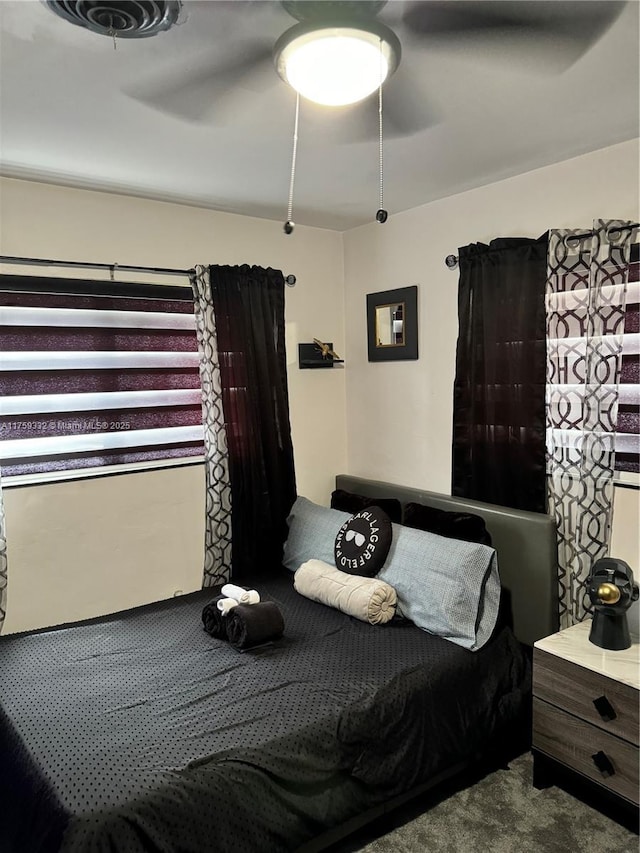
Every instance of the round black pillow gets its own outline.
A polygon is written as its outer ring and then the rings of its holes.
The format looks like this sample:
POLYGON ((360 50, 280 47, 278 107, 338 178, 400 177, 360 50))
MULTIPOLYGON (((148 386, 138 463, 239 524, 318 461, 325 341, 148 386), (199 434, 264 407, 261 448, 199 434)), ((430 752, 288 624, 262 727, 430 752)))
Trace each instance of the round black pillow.
POLYGON ((336 537, 334 549, 335 566, 341 571, 354 575, 373 577, 383 566, 389 551, 392 539, 392 526, 388 515, 377 506, 371 506, 354 515, 343 524, 336 537))

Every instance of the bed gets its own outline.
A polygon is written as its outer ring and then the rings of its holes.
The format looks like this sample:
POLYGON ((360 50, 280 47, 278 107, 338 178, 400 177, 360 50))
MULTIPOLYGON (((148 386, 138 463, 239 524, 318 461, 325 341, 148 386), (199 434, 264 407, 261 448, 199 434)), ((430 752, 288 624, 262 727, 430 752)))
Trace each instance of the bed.
POLYGON ((4 853, 138 853, 142 851, 239 853, 318 850, 367 820, 455 772, 503 740, 521 720, 529 700, 529 664, 521 646, 554 631, 555 534, 551 519, 340 475, 336 486, 367 494, 472 508, 484 516, 494 538, 511 604, 514 631, 505 625, 476 653, 399 620, 382 627, 366 624, 297 594, 289 571, 280 569, 254 580, 263 598, 277 603, 286 621, 284 638, 243 654, 203 633, 200 615, 211 589, 79 624, 0 638, 0 803, 0 850, 4 853))

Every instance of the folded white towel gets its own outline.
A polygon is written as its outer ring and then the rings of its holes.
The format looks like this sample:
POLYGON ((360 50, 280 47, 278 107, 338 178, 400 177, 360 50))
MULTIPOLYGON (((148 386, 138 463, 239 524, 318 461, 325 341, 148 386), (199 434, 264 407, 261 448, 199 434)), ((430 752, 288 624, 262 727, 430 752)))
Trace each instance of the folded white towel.
POLYGON ((238 606, 238 601, 230 597, 225 598, 221 599, 217 602, 217 607, 219 611, 221 611, 224 616, 228 615, 229 611, 234 608, 238 606))
POLYGON ((221 593, 223 595, 235 599, 238 603, 250 605, 260 603, 260 594, 255 590, 246 590, 243 588, 233 584, 225 584, 222 588, 221 593))
POLYGON ((392 619, 396 611, 397 598, 395 589, 387 583, 378 579, 347 574, 322 561, 312 559, 302 564, 294 574, 294 586, 296 591, 308 598, 339 610, 363 621, 373 624, 382 624, 392 619))

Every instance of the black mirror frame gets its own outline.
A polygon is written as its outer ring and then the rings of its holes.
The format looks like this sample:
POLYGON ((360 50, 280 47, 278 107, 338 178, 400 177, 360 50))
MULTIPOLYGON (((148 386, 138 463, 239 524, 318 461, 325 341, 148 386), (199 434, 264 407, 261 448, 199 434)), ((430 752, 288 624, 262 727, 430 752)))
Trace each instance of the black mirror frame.
POLYGON ((406 360, 418 360, 418 330, 417 297, 418 287, 414 286, 367 294, 367 316, 368 358, 369 362, 406 360), (404 327, 405 341, 404 345, 376 346, 376 307, 386 305, 394 303, 405 303, 404 327))

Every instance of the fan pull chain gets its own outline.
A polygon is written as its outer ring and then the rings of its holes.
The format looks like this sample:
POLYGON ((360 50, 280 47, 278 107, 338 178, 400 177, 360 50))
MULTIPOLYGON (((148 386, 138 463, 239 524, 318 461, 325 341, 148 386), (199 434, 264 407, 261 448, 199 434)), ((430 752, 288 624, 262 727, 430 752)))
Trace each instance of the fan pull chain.
POLYGON ((296 92, 296 104, 294 128, 292 157, 289 192, 287 214, 287 220, 284 225, 284 230, 285 234, 289 235, 294 231, 295 224, 292 220, 293 212, 293 199, 297 153, 299 114, 300 95, 296 92))
POLYGON ((114 50, 117 50, 117 32, 113 26, 113 17, 114 16, 110 15, 109 20, 109 29, 107 35, 111 36, 113 40, 113 44, 114 50))
POLYGON ((378 111, 379 115, 379 208, 376 213, 376 220, 382 224, 386 222, 388 218, 388 212, 384 208, 384 191, 383 168, 383 108, 382 81, 379 85, 378 111))

